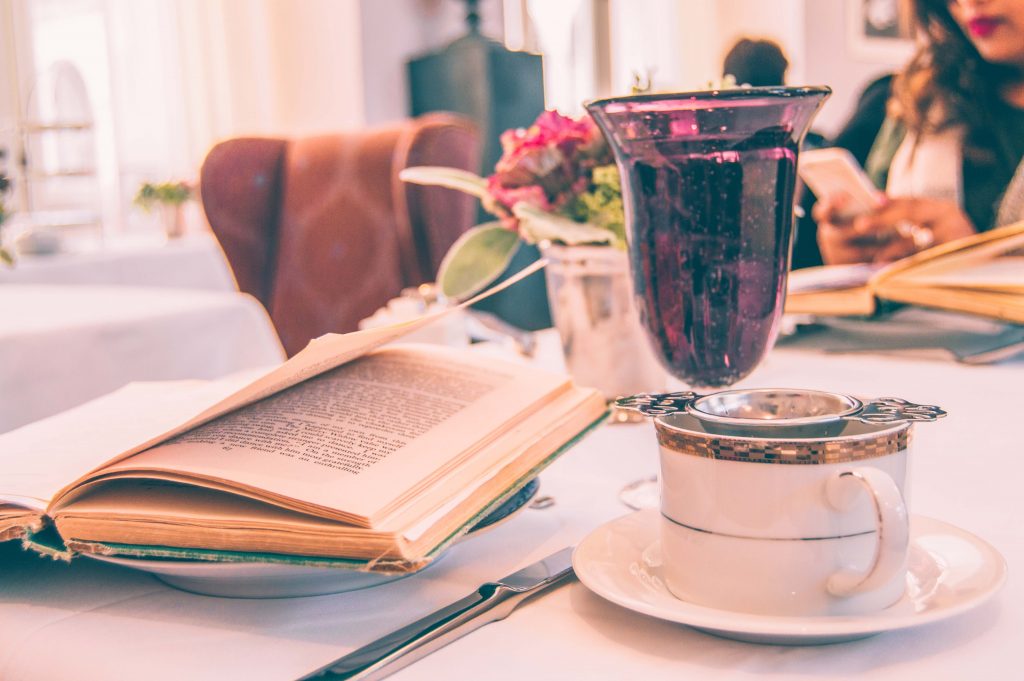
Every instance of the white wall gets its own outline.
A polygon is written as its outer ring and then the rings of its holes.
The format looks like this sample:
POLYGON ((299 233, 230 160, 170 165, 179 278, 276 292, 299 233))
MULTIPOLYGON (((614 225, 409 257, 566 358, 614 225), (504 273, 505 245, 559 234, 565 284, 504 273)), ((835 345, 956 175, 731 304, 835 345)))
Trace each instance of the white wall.
MULTIPOLYGON (((440 47, 465 33, 464 3, 453 0, 91 0, 87 5, 105 8, 110 58, 110 93, 92 92, 93 97, 109 97, 110 119, 97 123, 117 135, 110 143, 120 176, 120 203, 126 207, 139 180, 193 176, 212 143, 237 135, 302 135, 394 120, 408 115, 407 60, 440 47)), ((899 67, 907 54, 865 49, 851 41, 847 9, 851 0, 608 0, 612 31, 612 92, 628 93, 633 73, 653 68, 657 89, 691 89, 719 76, 725 50, 741 35, 769 37, 783 44, 791 60, 790 84, 830 84, 835 92, 815 123, 825 133, 836 132, 849 114, 861 89, 875 76, 899 67)), ((17 108, 14 66, 15 8, 26 14, 27 0, 0 0, 0 102, 0 128, 11 128, 17 108)), ((482 0, 483 34, 500 39, 504 30, 504 0, 482 0)))
POLYGON ((184 94, 188 85, 180 65, 181 52, 176 30, 178 24, 175 8, 162 0, 135 0, 135 2, 117 4, 117 11, 106 13, 110 60, 109 66, 111 85, 110 101, 117 140, 119 175, 124 182, 125 206, 131 199, 131 193, 140 181, 192 177, 198 149, 192 149, 187 142, 187 101, 184 94))
MULTIPOLYGON (((407 60, 441 47, 465 33, 464 3, 449 0, 174 0, 185 19, 183 57, 196 63, 189 71, 207 79, 205 120, 192 111, 192 137, 208 140, 242 132, 303 134, 347 126, 392 121, 408 114, 407 60)), ((861 89, 875 76, 898 67, 905 56, 888 52, 866 53, 851 46, 847 28, 847 0, 610 0, 613 60, 612 90, 628 93, 633 72, 654 68, 655 88, 691 89, 719 76, 724 53, 739 36, 768 37, 784 45, 790 61, 790 84, 828 84, 835 92, 819 116, 816 127, 834 133, 849 114, 861 89)), ((503 0, 481 0, 482 32, 499 40, 503 32, 503 0)))
MULTIPOLYGON (((273 58, 271 66, 273 89, 271 100, 274 104, 273 115, 275 125, 292 135, 302 135, 361 125, 364 121, 365 84, 362 79, 365 47, 368 41, 359 29, 361 13, 359 4, 353 0, 269 0, 268 15, 273 58)), ((247 6, 253 0, 243 0, 247 6)))
POLYGON ((610 0, 613 88, 621 93, 629 92, 634 72, 645 73, 650 67, 654 69, 654 88, 687 90, 703 87, 707 82, 720 78, 723 58, 730 47, 740 37, 770 38, 784 46, 791 61, 790 77, 798 81, 802 79, 803 60, 802 17, 805 0, 616 0, 610 0))
MULTIPOLYGON (((0 169, 4 169, 8 176, 14 176, 16 148, 18 141, 17 126, 20 122, 20 112, 21 105, 19 88, 18 60, 15 41, 16 30, 13 3, 9 0, 0 0, 0 148, 5 150, 6 158, 0 161, 0 169)), ((18 192, 21 188, 16 188, 6 200, 8 208, 18 203, 18 192)))
POLYGON ((645 77, 652 71, 652 87, 657 90, 690 90, 701 87, 710 79, 717 77, 717 71, 714 38, 718 30, 716 4, 715 0, 688 0, 684 3, 677 0, 611 0, 609 5, 611 34, 612 70, 612 90, 620 94, 629 94, 634 72, 645 77))
POLYGON ((722 59, 736 39, 744 36, 774 39, 782 45, 790 61, 788 80, 791 85, 830 85, 834 93, 816 120, 814 127, 827 134, 836 132, 850 115, 860 92, 874 77, 899 68, 909 55, 909 49, 866 49, 850 40, 848 0, 610 0, 612 17, 613 90, 624 93, 629 91, 633 72, 655 67, 654 83, 655 89, 692 89, 720 76, 722 59))
POLYGON ((190 105, 189 122, 190 146, 203 153, 213 142, 228 137, 251 134, 274 135, 305 135, 362 125, 364 99, 362 37, 360 30, 360 3, 356 0, 175 0, 181 23, 182 59, 185 63, 186 91, 190 105))
MULTIPOLYGON (((209 148, 219 140, 240 135, 302 135, 363 125, 362 41, 358 0, 53 0, 31 3, 26 0, 0 0, 0 129, 17 127, 19 89, 22 104, 55 59, 69 59, 85 73, 94 115, 106 225, 116 230, 123 214, 132 219, 129 203, 140 181, 193 178, 209 148), (15 37, 21 62, 19 75, 14 71, 15 37), (76 36, 76 40, 61 40, 61 29, 76 36), (37 63, 28 63, 24 56, 34 57, 37 63), (99 30, 85 30, 97 23, 99 30)), ((13 146, 8 134, 0 144, 13 146)))
POLYGON ((815 127, 829 135, 839 130, 852 111, 863 88, 877 76, 899 69, 910 55, 912 49, 909 45, 901 49, 862 49, 851 37, 852 27, 848 25, 849 15, 847 4, 850 0, 809 0, 805 3, 804 18, 804 76, 807 84, 825 84, 833 88, 833 94, 816 120, 815 127))

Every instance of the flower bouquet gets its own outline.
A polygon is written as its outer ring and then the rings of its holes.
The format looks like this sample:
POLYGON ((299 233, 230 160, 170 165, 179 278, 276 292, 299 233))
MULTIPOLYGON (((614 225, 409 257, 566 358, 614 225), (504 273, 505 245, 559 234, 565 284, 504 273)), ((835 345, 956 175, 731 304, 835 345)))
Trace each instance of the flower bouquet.
POLYGON ((403 170, 399 177, 407 182, 448 187, 477 196, 495 220, 472 228, 453 244, 443 260, 438 275, 439 288, 450 299, 463 300, 480 291, 503 273, 521 243, 551 243, 572 246, 587 244, 624 248, 624 214, 618 174, 609 149, 600 131, 588 116, 577 119, 564 116, 555 111, 544 111, 529 128, 508 130, 501 135, 502 154, 493 174, 486 178, 458 169, 428 166, 413 167, 403 170))
POLYGON ((449 299, 464 300, 483 289, 503 274, 522 242, 538 244, 546 261, 545 275, 551 313, 562 341, 566 366, 579 384, 597 387, 608 399, 664 386, 665 374, 647 345, 634 307, 625 247, 625 219, 619 175, 603 135, 589 117, 574 119, 546 110, 529 128, 506 131, 501 137, 503 153, 492 175, 485 179, 461 170, 435 167, 408 168, 399 176, 406 181, 454 188, 477 196, 496 220, 473 228, 456 241, 443 259, 438 276, 438 286, 449 299))

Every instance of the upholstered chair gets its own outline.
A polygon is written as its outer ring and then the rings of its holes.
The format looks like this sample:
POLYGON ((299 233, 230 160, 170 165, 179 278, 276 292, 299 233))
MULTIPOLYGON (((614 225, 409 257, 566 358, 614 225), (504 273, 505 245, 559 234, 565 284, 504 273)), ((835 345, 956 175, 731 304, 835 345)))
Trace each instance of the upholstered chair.
POLYGON ((328 332, 348 332, 404 288, 433 280, 443 255, 454 240, 475 222, 476 200, 453 190, 402 183, 397 176, 404 167, 439 164, 478 172, 481 146, 479 132, 467 118, 436 112, 390 125, 301 139, 237 138, 213 146, 202 165, 200 187, 205 214, 231 265, 240 289, 255 296, 266 306, 289 355, 303 348, 310 339, 328 332))

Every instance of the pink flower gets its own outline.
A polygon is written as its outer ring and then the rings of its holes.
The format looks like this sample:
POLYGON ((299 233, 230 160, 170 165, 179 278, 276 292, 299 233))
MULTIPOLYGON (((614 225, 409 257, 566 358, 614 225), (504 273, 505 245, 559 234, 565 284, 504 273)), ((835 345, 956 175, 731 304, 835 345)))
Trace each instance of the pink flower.
POLYGON ((589 187, 592 167, 612 162, 610 154, 598 129, 588 115, 577 119, 564 116, 555 111, 543 111, 529 128, 509 130, 501 135, 503 155, 496 164, 495 173, 488 178, 488 189, 498 205, 510 210, 515 203, 522 201, 548 211, 557 210, 589 187))
POLYGON ((506 187, 499 182, 494 175, 488 178, 488 190, 498 203, 510 209, 515 204, 522 201, 545 210, 551 210, 552 206, 541 186, 537 185, 525 185, 517 187, 506 187))

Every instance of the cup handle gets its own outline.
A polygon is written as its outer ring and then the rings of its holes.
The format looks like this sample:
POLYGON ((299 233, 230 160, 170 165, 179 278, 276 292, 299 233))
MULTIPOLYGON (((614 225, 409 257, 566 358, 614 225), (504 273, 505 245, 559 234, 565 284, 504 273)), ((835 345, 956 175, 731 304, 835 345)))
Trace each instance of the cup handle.
POLYGON ((894 481, 887 473, 872 467, 860 467, 843 471, 829 478, 826 484, 826 496, 831 506, 841 511, 851 507, 863 489, 869 493, 876 510, 876 532, 878 536, 874 558, 867 571, 842 570, 830 576, 827 585, 828 592, 836 596, 850 596, 875 590, 887 583, 904 568, 909 540, 909 522, 907 509, 902 494, 894 481))

